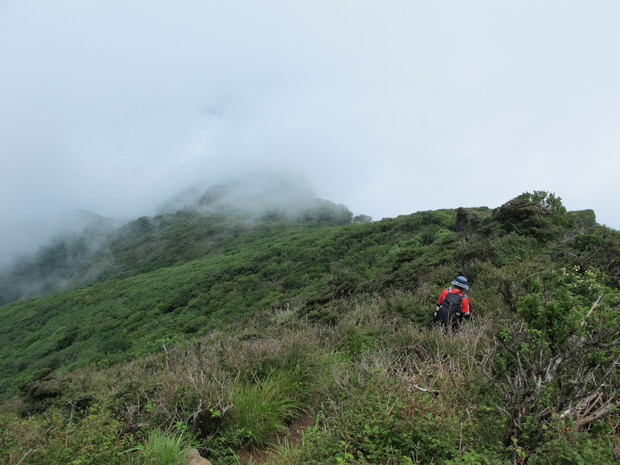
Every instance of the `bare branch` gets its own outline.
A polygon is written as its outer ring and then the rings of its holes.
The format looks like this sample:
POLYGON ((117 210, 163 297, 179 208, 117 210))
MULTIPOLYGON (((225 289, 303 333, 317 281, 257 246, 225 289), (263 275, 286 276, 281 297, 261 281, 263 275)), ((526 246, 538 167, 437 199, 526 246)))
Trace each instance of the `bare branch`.
POLYGON ((575 413, 575 412, 580 410, 586 407, 598 394, 596 391, 595 393, 581 400, 576 406, 566 409, 559 417, 559 419, 562 419, 566 417, 575 413))
POLYGON ((418 390, 424 392, 434 393, 436 394, 441 392, 442 391, 432 389, 424 388, 414 384, 411 386, 418 390))
POLYGON ((619 403, 617 402, 613 402, 610 400, 602 406, 596 411, 592 415, 576 420, 574 425, 579 428, 583 426, 587 425, 593 422, 614 410, 614 409, 618 407, 619 403))
POLYGON ((545 383, 549 384, 552 380, 556 373, 559 367, 564 360, 563 354, 559 354, 555 359, 552 364, 549 365, 547 370, 546 371, 544 378, 545 383))
POLYGON ((581 326, 585 326, 587 323, 587 321, 586 321, 590 316, 598 305, 604 295, 601 294, 588 312, 584 318, 581 323, 581 326))
MULTIPOLYGON (((604 343, 597 342, 593 342, 586 344, 587 346, 605 349, 618 346, 620 345, 620 340, 617 340, 612 342, 603 344, 604 343)), ((614 334, 614 336, 618 336, 618 334, 614 334)))
POLYGON ((17 463, 16 465, 18 465, 22 464, 22 463, 29 454, 35 450, 36 449, 31 449, 26 452, 23 456, 17 463))

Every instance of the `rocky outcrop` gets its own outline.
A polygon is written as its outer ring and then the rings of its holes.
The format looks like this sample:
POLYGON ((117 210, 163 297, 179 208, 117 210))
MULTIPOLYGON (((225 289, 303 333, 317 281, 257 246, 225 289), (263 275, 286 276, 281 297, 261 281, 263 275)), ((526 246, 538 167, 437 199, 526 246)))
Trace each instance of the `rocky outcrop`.
POLYGON ((196 448, 191 448, 188 453, 185 460, 184 465, 213 465, 210 461, 202 457, 196 448))

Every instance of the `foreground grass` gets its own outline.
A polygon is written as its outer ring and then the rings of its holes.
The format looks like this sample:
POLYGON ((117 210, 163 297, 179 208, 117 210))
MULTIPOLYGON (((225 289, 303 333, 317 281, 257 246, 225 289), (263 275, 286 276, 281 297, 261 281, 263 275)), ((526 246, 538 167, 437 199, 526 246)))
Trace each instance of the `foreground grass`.
POLYGON ((51 399, 46 412, 21 419, 16 415, 33 399, 5 404, 0 419, 0 459, 9 465, 61 463, 117 464, 122 465, 154 463, 153 455, 176 460, 186 447, 195 446, 216 465, 240 463, 236 452, 243 448, 276 450, 272 464, 393 464, 616 463, 614 417, 584 432, 564 421, 548 421, 540 438, 516 437, 508 444, 504 439, 509 423, 504 411, 508 408, 497 393, 503 380, 490 378, 488 369, 498 357, 497 324, 481 316, 454 335, 424 329, 414 318, 403 318, 386 299, 354 300, 333 325, 317 324, 297 317, 295 309, 266 312, 246 321, 241 330, 215 332, 195 342, 166 348, 162 353, 103 370, 87 369, 41 381, 40 392, 53 385, 62 385, 62 394, 51 399), (301 415, 317 419, 294 446, 275 438, 301 415))

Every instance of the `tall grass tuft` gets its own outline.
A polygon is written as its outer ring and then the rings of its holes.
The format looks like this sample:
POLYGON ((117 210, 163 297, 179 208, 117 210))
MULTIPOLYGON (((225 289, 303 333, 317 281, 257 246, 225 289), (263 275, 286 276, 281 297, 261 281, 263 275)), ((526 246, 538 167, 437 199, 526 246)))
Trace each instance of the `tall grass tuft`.
POLYGON ((271 441, 276 433, 285 429, 287 423, 299 416, 302 405, 302 400, 305 396, 303 384, 299 381, 300 377, 300 370, 296 369, 291 371, 275 372, 263 379, 250 383, 241 384, 232 394, 233 407, 231 413, 231 422, 245 438, 247 445, 251 447, 256 447, 264 445, 271 441))
POLYGON ((179 434, 172 436, 157 430, 150 433, 146 442, 129 450, 138 452, 138 465, 182 465, 188 452, 188 448, 183 448, 184 439, 183 434, 179 434))

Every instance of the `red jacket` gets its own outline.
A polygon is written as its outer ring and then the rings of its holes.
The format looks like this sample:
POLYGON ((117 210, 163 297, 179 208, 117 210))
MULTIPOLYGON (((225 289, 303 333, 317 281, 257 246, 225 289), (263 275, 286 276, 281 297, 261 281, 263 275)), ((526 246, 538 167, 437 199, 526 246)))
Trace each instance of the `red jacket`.
POLYGON ((461 314, 469 314, 469 302, 468 298, 461 289, 455 288, 450 287, 443 290, 437 301, 437 305, 441 305, 445 297, 447 296, 448 292, 455 293, 459 293, 463 296, 461 310, 461 314))

